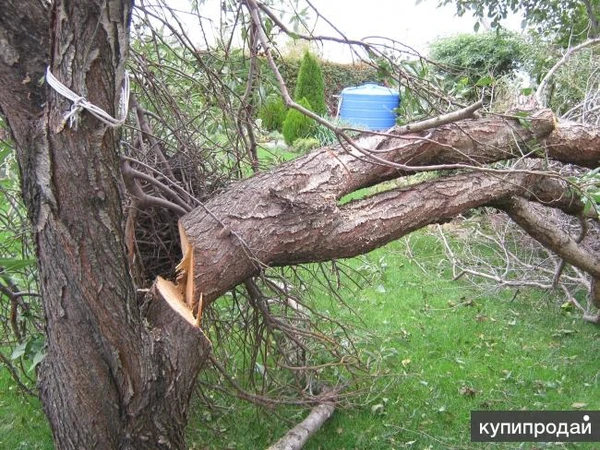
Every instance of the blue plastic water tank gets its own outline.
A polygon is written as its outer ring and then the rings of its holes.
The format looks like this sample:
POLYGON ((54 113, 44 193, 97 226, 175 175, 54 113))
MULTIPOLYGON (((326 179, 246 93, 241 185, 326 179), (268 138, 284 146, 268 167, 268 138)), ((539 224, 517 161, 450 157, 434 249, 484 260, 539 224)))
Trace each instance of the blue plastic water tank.
POLYGON ((384 130, 393 127, 395 123, 396 114, 394 110, 400 105, 400 97, 398 92, 386 87, 372 83, 368 83, 361 86, 352 87, 348 87, 342 90, 339 111, 339 115, 342 120, 358 127, 373 130, 384 130))

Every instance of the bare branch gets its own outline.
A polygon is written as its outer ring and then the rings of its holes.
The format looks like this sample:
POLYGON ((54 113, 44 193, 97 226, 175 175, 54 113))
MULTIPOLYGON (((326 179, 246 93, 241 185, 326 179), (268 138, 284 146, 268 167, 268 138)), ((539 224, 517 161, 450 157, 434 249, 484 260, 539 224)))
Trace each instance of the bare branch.
POLYGON ((600 44, 600 38, 596 38, 594 39, 588 40, 576 46, 569 49, 563 56, 549 71, 540 83, 536 91, 535 96, 538 105, 544 107, 546 106, 545 91, 550 80, 559 68, 565 64, 569 60, 572 55, 585 48, 600 44))
POLYGON ((433 118, 395 128, 394 133, 398 135, 401 135, 409 133, 416 133, 435 127, 472 117, 475 112, 483 106, 483 102, 481 100, 465 108, 433 118))
POLYGON ((314 407, 310 413, 303 421, 287 432, 287 434, 266 450, 298 450, 302 449, 309 438, 321 428, 325 421, 329 419, 335 410, 335 406, 333 402, 326 402, 314 407))
POLYGON ((145 193, 136 181, 136 178, 142 178, 147 181, 154 180, 154 183, 160 183, 161 186, 165 186, 157 180, 131 168, 128 160, 124 159, 122 161, 121 170, 124 182, 130 194, 140 201, 140 205, 155 206, 169 209, 182 216, 189 211, 189 207, 185 208, 177 204, 171 202, 163 198, 151 196, 145 193))

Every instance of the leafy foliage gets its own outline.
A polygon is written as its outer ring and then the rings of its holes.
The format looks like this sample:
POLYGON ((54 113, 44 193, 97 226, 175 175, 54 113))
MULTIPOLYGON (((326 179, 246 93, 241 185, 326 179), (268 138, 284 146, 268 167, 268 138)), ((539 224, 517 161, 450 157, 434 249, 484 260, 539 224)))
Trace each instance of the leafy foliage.
POLYGON ((573 177, 572 181, 576 182, 580 186, 584 193, 585 211, 587 213, 594 211, 596 215, 600 213, 600 166, 592 171, 585 174, 580 177, 573 177))
POLYGON ((261 119, 263 128, 268 131, 282 131, 283 123, 286 117, 287 109, 282 98, 277 95, 272 95, 264 102, 259 111, 258 117, 261 119))
MULTIPOLYGON (((600 115, 597 106, 600 99, 600 53, 595 47, 589 47, 572 54, 554 73, 545 92, 547 104, 558 116, 575 121, 581 121, 587 123, 600 123, 600 115)), ((525 50, 524 69, 529 75, 533 84, 538 85, 556 63, 563 58, 565 51, 560 48, 537 37, 533 37, 528 40, 525 50)))
POLYGON ((298 101, 305 98, 311 106, 311 110, 320 115, 324 115, 327 110, 324 93, 324 80, 318 60, 307 51, 304 55, 299 71, 294 96, 295 100, 298 101))
POLYGON ((430 53, 433 60, 448 66, 466 70, 469 76, 477 79, 489 74, 496 76, 507 74, 521 66, 525 53, 525 44, 519 36, 513 33, 505 32, 489 32, 482 34, 461 34, 447 38, 439 39, 431 44, 430 53))
POLYGON ((475 87, 480 87, 490 84, 493 80, 505 75, 511 74, 524 64, 527 46, 524 40, 514 33, 504 32, 490 32, 482 34, 460 34, 452 37, 439 39, 430 45, 430 57, 437 63, 442 65, 441 70, 450 82, 456 85, 459 90, 472 91, 471 98, 476 91, 475 87))
MULTIPOLYGON (((536 33, 565 47, 582 42, 588 38, 598 37, 600 33, 599 21, 600 13, 600 0, 531 0, 527 1, 513 0, 439 0, 439 5, 456 4, 457 14, 461 16, 469 11, 480 20, 491 18, 491 25, 496 28, 500 26, 500 21, 508 16, 509 12, 522 13, 524 17, 523 26, 533 26, 536 33)), ((476 25, 476 31, 479 26, 479 21, 476 25)))
MULTIPOLYGON (((315 125, 315 121, 302 113, 294 109, 290 109, 287 114, 284 122, 282 131, 286 144, 291 145, 298 139, 310 137, 314 129, 315 125)), ((308 109, 311 109, 311 104, 305 97, 297 101, 300 105, 308 109)))
POLYGON ((24 207, 19 194, 19 178, 13 145, 8 139, 4 139, 4 123, 0 118, 0 304, 0 361, 9 369, 10 373, 22 390, 29 391, 34 384, 33 371, 37 365, 45 356, 45 339, 43 331, 42 313, 38 299, 37 273, 30 231, 24 207), (3 353, 8 349, 8 354, 3 353))
POLYGON ((572 56, 566 64, 560 67, 553 77, 550 87, 548 106, 554 110, 558 115, 570 119, 590 123, 600 123, 600 112, 597 107, 600 100, 600 53, 592 49, 586 49, 572 56))

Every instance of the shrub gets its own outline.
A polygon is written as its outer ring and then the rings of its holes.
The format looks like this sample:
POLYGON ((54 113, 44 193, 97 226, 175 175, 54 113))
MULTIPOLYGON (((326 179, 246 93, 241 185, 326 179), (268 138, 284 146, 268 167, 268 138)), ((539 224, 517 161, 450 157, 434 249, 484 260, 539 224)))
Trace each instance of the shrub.
MULTIPOLYGON (((295 109, 290 109, 287 113, 286 117, 283 123, 282 132, 286 144, 291 145, 298 139, 310 137, 315 127, 315 122, 310 118, 295 109)), ((304 96, 298 103, 302 106, 308 109, 312 109, 309 102, 304 96)))
POLYGON ((430 53, 433 60, 459 72, 459 77, 468 76, 475 83, 479 78, 489 75, 496 77, 512 73, 521 66, 525 57, 526 46, 524 41, 518 34, 506 32, 490 32, 482 34, 461 34, 447 38, 440 39, 432 43, 430 47, 430 53))
POLYGON ((308 52, 306 52, 301 63, 298 75, 294 97, 295 101, 306 98, 311 106, 311 110, 320 115, 324 115, 327 110, 324 91, 324 81, 321 69, 318 60, 308 52))
POLYGON ((293 145, 294 152, 302 153, 306 153, 313 149, 320 147, 320 143, 317 138, 310 137, 308 138, 300 138, 295 141, 293 145))
POLYGON ((478 87, 488 86, 501 77, 514 74, 525 62, 526 45, 523 39, 515 33, 503 32, 490 32, 481 34, 462 34, 437 40, 430 45, 430 53, 432 60, 442 65, 444 69, 440 71, 449 83, 452 94, 461 96, 471 101, 479 98, 480 94, 478 87))
MULTIPOLYGON (((319 61, 324 81, 325 101, 329 111, 335 111, 338 103, 338 96, 344 87, 353 86, 357 86, 370 81, 382 81, 379 77, 375 68, 364 63, 350 64, 337 63, 329 61, 319 61)), ((285 57, 277 59, 277 64, 291 93, 295 93, 299 69, 301 60, 297 60, 285 57)))
POLYGON ((270 96, 260 108, 258 116, 262 122, 262 126, 268 131, 281 131, 286 115, 287 109, 283 100, 280 96, 270 96))

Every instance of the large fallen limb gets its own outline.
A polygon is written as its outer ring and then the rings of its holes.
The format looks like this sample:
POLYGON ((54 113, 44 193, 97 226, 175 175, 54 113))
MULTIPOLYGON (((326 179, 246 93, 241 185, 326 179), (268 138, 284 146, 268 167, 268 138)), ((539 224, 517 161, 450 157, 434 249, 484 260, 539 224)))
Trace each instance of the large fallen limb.
MULTIPOLYGON (((404 171, 384 165, 376 165, 340 148, 324 148, 275 169, 238 183, 206 204, 192 211, 181 219, 181 230, 193 253, 194 266, 192 272, 194 299, 191 303, 192 309, 202 293, 205 303, 209 303, 230 288, 269 265, 284 265, 354 256, 373 249, 425 225, 449 219, 467 210, 527 192, 541 178, 522 173, 471 172, 385 193, 345 205, 339 204, 340 198, 359 189, 405 175, 404 171)), ((482 167, 487 163, 526 156, 540 157, 540 142, 545 139, 547 156, 551 157, 555 151, 560 158, 590 165, 600 163, 600 135, 591 128, 577 126, 573 132, 570 124, 557 124, 551 111, 545 110, 532 115, 527 124, 504 117, 487 117, 475 120, 469 119, 432 129, 426 139, 413 136, 374 136, 363 138, 360 145, 395 163, 413 167, 452 165, 482 167), (580 137, 577 152, 569 152, 566 137, 571 131, 580 137)), ((565 187, 555 186, 539 200, 546 202, 572 197, 565 187)))
MULTIPOLYGON (((566 262, 584 271, 592 277, 590 295, 591 304, 600 309, 600 265, 600 258, 597 253, 591 252, 553 222, 548 220, 539 210, 540 206, 521 198, 513 198, 499 205, 516 223, 541 244, 559 256, 566 262)), ((600 323, 600 311, 595 314, 584 314, 584 319, 594 323, 600 323)))
MULTIPOLYGON (((371 250, 429 224, 449 219, 465 211, 517 195, 528 195, 544 177, 520 172, 500 175, 493 173, 479 172, 459 174, 404 188, 399 188, 345 204, 339 204, 331 189, 330 174, 321 172, 308 174, 302 170, 292 171, 289 166, 287 171, 277 176, 273 173, 258 176, 232 187, 221 197, 217 197, 207 204, 205 209, 198 209, 180 219, 181 227, 194 254, 193 279, 197 295, 203 294, 204 302, 210 302, 229 289, 260 270, 265 266, 279 266, 354 256, 371 250)), ((560 184, 555 184, 554 198, 570 195, 560 184)), ((545 187, 545 196, 550 195, 545 187)))
POLYGON ((560 122, 555 130, 540 142, 542 146, 550 158, 569 164, 574 164, 592 169, 600 166, 600 128, 586 124, 571 122, 560 122))
POLYGON ((287 434, 266 450, 297 450, 301 449, 312 435, 319 430, 322 425, 330 418, 336 408, 333 403, 327 402, 319 405, 312 409, 308 416, 299 424, 287 432, 287 434))
POLYGON ((594 279, 600 279, 600 259, 598 255, 589 252, 572 237, 551 221, 537 210, 532 203, 524 199, 515 197, 500 205, 500 208, 504 210, 516 223, 541 244, 555 253, 567 262, 591 275, 594 279))

